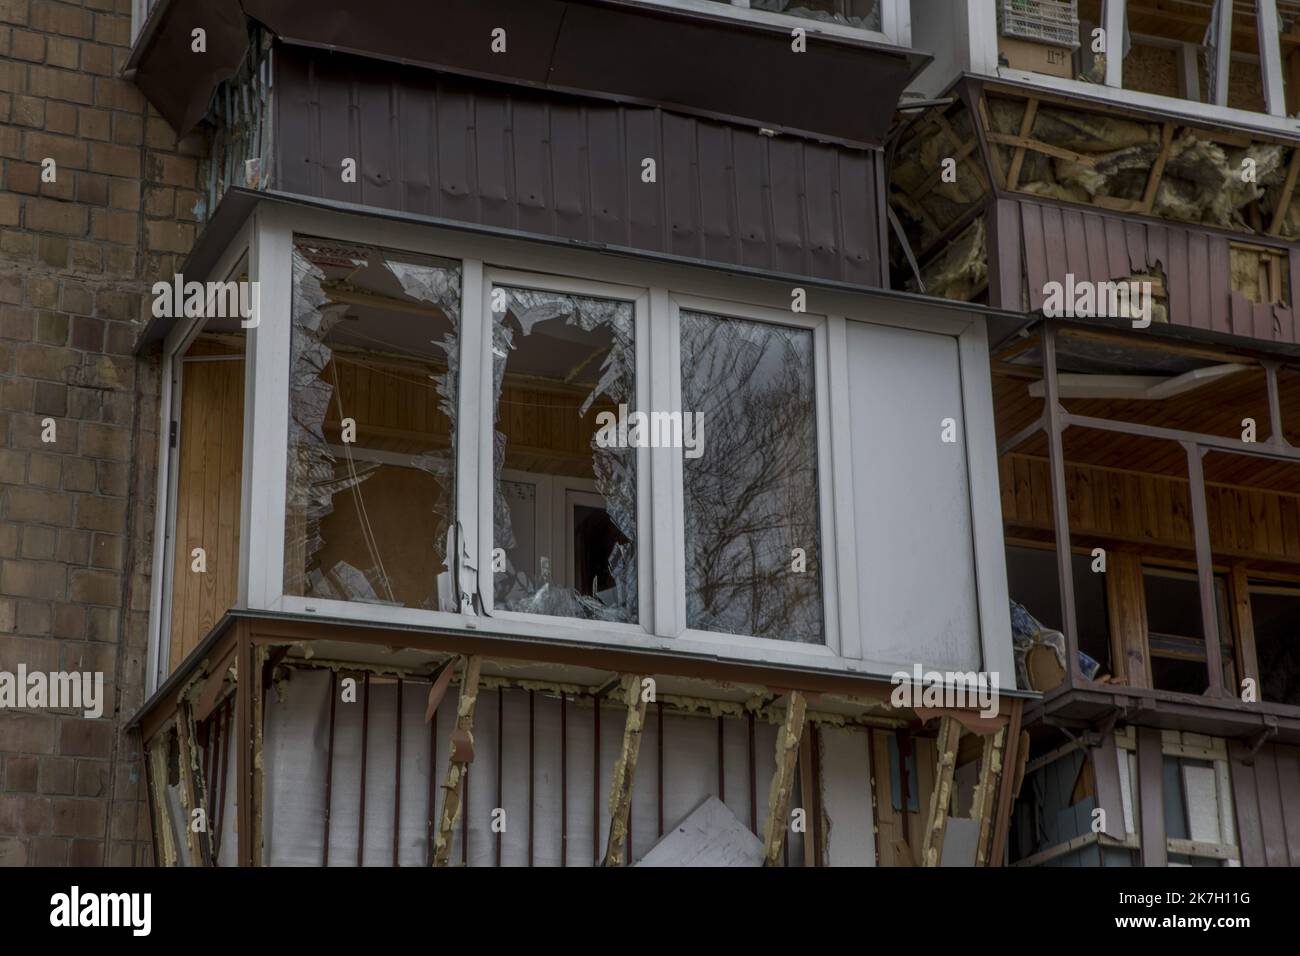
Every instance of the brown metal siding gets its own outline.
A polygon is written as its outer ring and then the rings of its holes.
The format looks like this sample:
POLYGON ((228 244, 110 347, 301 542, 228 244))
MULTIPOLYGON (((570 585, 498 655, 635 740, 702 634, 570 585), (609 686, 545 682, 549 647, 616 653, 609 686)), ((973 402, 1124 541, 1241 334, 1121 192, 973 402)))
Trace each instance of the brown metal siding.
MULTIPOLYGON (((1102 281, 1121 278, 1159 264, 1165 275, 1171 324, 1288 344, 1300 344, 1300 329, 1291 307, 1257 304, 1230 290, 1228 237, 1192 227, 1134 221, 1075 208, 1003 198, 996 203, 999 222, 1015 223, 1019 228, 999 228, 998 258, 1003 284, 1024 275, 1031 310, 1042 309, 1045 283, 1063 280, 1069 272, 1079 281, 1102 281), (1023 272, 1007 267, 1006 262, 1022 262, 1023 272)), ((1003 288, 1000 293, 1013 303, 1019 295, 1019 289, 1003 288)), ((1292 254, 1291 273, 1294 278, 1300 270, 1292 254)), ((1292 281, 1292 296, 1298 289, 1292 281)))
POLYGON ((277 189, 318 197, 541 234, 828 279, 883 286, 878 225, 877 152, 826 145, 786 136, 768 137, 751 130, 659 110, 514 89, 356 58, 284 47, 277 52, 277 189), (357 183, 343 183, 338 171, 345 156, 357 159, 357 183), (642 158, 656 158, 657 183, 641 182, 642 158))
POLYGON ((1270 745, 1261 747, 1251 760, 1250 747, 1231 741, 1228 746, 1234 803, 1243 866, 1300 866, 1300 747, 1270 745))

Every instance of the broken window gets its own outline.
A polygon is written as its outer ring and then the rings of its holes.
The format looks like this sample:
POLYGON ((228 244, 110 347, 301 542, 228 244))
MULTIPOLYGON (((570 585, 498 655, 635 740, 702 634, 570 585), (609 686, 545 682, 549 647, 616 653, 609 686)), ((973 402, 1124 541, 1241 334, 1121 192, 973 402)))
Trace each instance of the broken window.
POLYGON ((1250 610, 1254 633, 1260 685, 1259 696, 1264 701, 1300 706, 1300 587, 1280 586, 1274 582, 1252 581, 1250 585, 1250 610))
MULTIPOLYGON (((1153 685, 1158 689, 1191 694, 1203 694, 1208 687, 1207 659, 1198 580, 1196 574, 1147 567, 1143 569, 1143 576, 1148 626, 1148 642, 1153 685)), ((1227 615, 1228 604, 1226 582, 1216 575, 1214 585, 1224 687, 1235 688, 1232 631, 1227 615)))
MULTIPOLYGON (((1095 670, 1095 678, 1115 673, 1111 653, 1109 614, 1106 589, 1107 574, 1092 570, 1096 560, 1090 551, 1071 554, 1072 574, 1075 596, 1078 649, 1099 667, 1080 661, 1081 671, 1095 670)), ((1008 546, 1006 550, 1009 593, 1012 600, 1021 605, 1046 629, 1061 631, 1061 618, 1058 571, 1054 549, 1008 546)), ((1040 691, 1050 688, 1034 687, 1040 691)))
POLYGON ((835 23, 877 31, 881 30, 881 20, 878 0, 712 0, 720 4, 784 14, 835 23))
POLYGON ((294 245, 293 327, 291 336, 288 479, 284 586, 288 595, 455 611, 449 576, 443 576, 449 531, 454 525, 454 434, 460 270, 454 261, 397 254, 370 247, 300 237, 294 245))
POLYGON ((607 417, 623 422, 634 399, 634 302, 514 287, 494 286, 491 297, 493 378, 495 411, 494 468, 494 605, 503 610, 626 623, 638 621, 638 582, 636 558, 637 448, 626 428, 601 429, 607 417))
POLYGON ((824 641, 820 575, 813 333, 809 330, 682 310, 681 315, 682 407, 706 428, 699 456, 683 456, 686 565, 687 623, 690 628, 808 643, 824 641))

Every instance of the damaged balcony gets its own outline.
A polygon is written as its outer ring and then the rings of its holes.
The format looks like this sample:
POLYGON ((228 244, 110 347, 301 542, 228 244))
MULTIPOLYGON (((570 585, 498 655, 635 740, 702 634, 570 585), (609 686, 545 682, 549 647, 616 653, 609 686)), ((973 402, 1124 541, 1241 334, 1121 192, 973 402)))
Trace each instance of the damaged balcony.
POLYGON ((1026 709, 1032 752, 1013 836, 1012 859, 1030 865, 1295 865, 1284 848, 1269 848, 1281 808, 1297 800, 1292 768, 1300 765, 1300 475, 1300 372, 1282 357, 1259 352, 1214 350, 1148 334, 1108 332, 1050 320, 992 354, 1009 578, 1021 680, 1045 695, 1026 709), (1089 827, 1097 808, 1106 809, 1102 831, 1089 827))
POLYGON ((238 612, 226 618, 135 719, 146 748, 145 765, 160 863, 170 866, 670 866, 1000 865, 1006 844, 1008 816, 1029 739, 1020 729, 1021 699, 1005 696, 991 713, 893 707, 890 685, 803 673, 552 646, 547 648, 402 628, 323 622, 299 615, 238 612))
POLYGON ((962 0, 942 2, 916 3, 915 43, 919 49, 937 51, 935 60, 910 87, 911 95, 924 98, 942 94, 964 73, 1107 108, 1159 112, 1214 126, 1294 136, 1300 129, 1296 118, 1300 63, 1300 5, 1290 0, 962 0))
MULTIPOLYGON (((899 119, 889 169, 890 208, 894 218, 890 263, 896 284, 935 295, 1030 311, 1044 309, 1050 283, 1146 282, 1154 291, 1150 328, 1169 326, 1205 342, 1262 341, 1293 348, 1300 342, 1291 299, 1300 269, 1293 248, 1300 222, 1300 147, 1264 134, 1249 135, 1115 110, 1104 112, 1045 94, 1037 95, 1003 85, 971 83, 959 87, 955 102, 905 114, 899 119)), ((1113 327, 1125 316, 1077 315, 1079 319, 1113 327)))
POLYGON ((718 830, 723 859, 748 863, 925 865, 1001 861, 1021 730, 1006 616, 984 315, 964 304, 929 304, 859 288, 805 284, 806 310, 791 309, 790 283, 336 211, 235 190, 247 218, 209 231, 193 258, 220 282, 257 282, 257 314, 173 321, 164 342, 165 414, 175 440, 162 450, 156 587, 150 669, 157 690, 138 720, 147 743, 160 858, 175 863, 619 864, 703 851, 718 830), (890 676, 919 661, 927 671, 994 674, 999 690, 991 709, 894 705, 890 676), (681 443, 603 442, 601 423, 649 408, 683 416, 681 443), (659 838, 698 824, 708 840, 659 848, 659 838), (209 835, 189 834, 175 823, 201 808, 213 822, 209 835), (536 824, 495 833, 493 809, 536 824), (785 843, 791 808, 811 827, 785 843), (657 681, 653 707, 627 691, 657 681))

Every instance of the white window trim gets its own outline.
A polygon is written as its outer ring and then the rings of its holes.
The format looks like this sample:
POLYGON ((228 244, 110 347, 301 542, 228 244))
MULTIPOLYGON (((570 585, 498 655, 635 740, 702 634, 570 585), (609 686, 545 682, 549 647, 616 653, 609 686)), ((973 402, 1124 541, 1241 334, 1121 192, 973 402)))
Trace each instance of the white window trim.
MULTIPOLYGON (((998 66, 997 0, 967 0, 970 47, 967 60, 972 71, 1093 101, 1171 113, 1201 124, 1227 123, 1240 127, 1291 134, 1300 133, 1300 119, 1287 116, 1278 31, 1264 29, 1263 24, 1276 22, 1276 0, 1256 0, 1260 42, 1260 66, 1266 106, 1264 113, 1122 88, 1123 57, 1108 58, 1104 84, 1097 84, 998 66)), ((1122 25, 1126 20, 1126 0, 1104 0, 1103 16, 1109 23, 1122 25)), ((1226 91, 1229 59, 1225 54, 1217 64, 1222 78, 1216 85, 1217 90, 1226 91)))
MULTIPOLYGON (((864 660, 857 627, 849 441, 827 438, 847 432, 847 368, 841 344, 849 321, 948 335, 958 340, 967 446, 982 655, 985 669, 1013 675, 985 328, 981 318, 919 301, 871 302, 862 295, 827 289, 810 289, 811 318, 791 314, 789 284, 679 265, 653 262, 334 211, 266 203, 254 213, 249 278, 261 281, 259 323, 250 335, 247 393, 243 558, 248 570, 240 601, 248 609, 317 615, 321 618, 446 629, 792 667, 816 667, 885 678, 913 662, 864 660), (822 522, 823 600, 829 645, 815 645, 685 630, 683 529, 681 520, 680 451, 638 459, 640 498, 655 502, 652 510, 638 509, 642 625, 616 625, 552 617, 495 614, 490 617, 289 596, 283 593, 293 235, 314 236, 451 259, 462 263, 462 319, 458 332, 462 355, 488 358, 484 322, 463 319, 486 314, 488 281, 511 277, 535 289, 548 280, 562 291, 612 289, 620 299, 634 290, 645 299, 637 334, 638 400, 653 408, 680 411, 678 388, 663 374, 650 381, 649 365, 676 367, 677 354, 672 315, 683 302, 726 315, 763 315, 787 325, 793 320, 816 323, 822 334, 817 388, 822 522)), ((490 591, 490 551, 483 551, 484 505, 490 529, 491 450, 482 427, 457 431, 457 507, 485 599, 490 591)), ((480 367, 477 383, 467 379, 458 390, 459 421, 492 421, 491 382, 480 367)))
POLYGON ((910 0, 878 0, 881 13, 881 29, 876 31, 833 22, 752 8, 749 0, 721 0, 641 0, 646 4, 706 14, 747 23, 755 23, 791 29, 802 27, 806 33, 870 41, 904 47, 911 46, 911 31, 910 0))

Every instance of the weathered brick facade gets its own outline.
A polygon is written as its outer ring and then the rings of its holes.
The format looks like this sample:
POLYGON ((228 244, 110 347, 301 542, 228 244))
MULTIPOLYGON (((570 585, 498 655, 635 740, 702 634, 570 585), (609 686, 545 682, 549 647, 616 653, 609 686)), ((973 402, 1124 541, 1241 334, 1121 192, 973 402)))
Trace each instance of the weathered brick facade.
POLYGON ((132 355, 153 278, 173 275, 194 237, 201 135, 182 141, 120 74, 131 40, 130 0, 0 0, 0 669, 103 671, 104 715, 95 721, 69 711, 6 710, 0 713, 0 865, 128 865, 146 863, 152 854, 138 743, 120 730, 143 699, 157 461, 159 366, 132 355), (56 442, 42 442, 42 419, 56 422, 56 442), (42 161, 55 161, 56 181, 42 182, 42 161))

